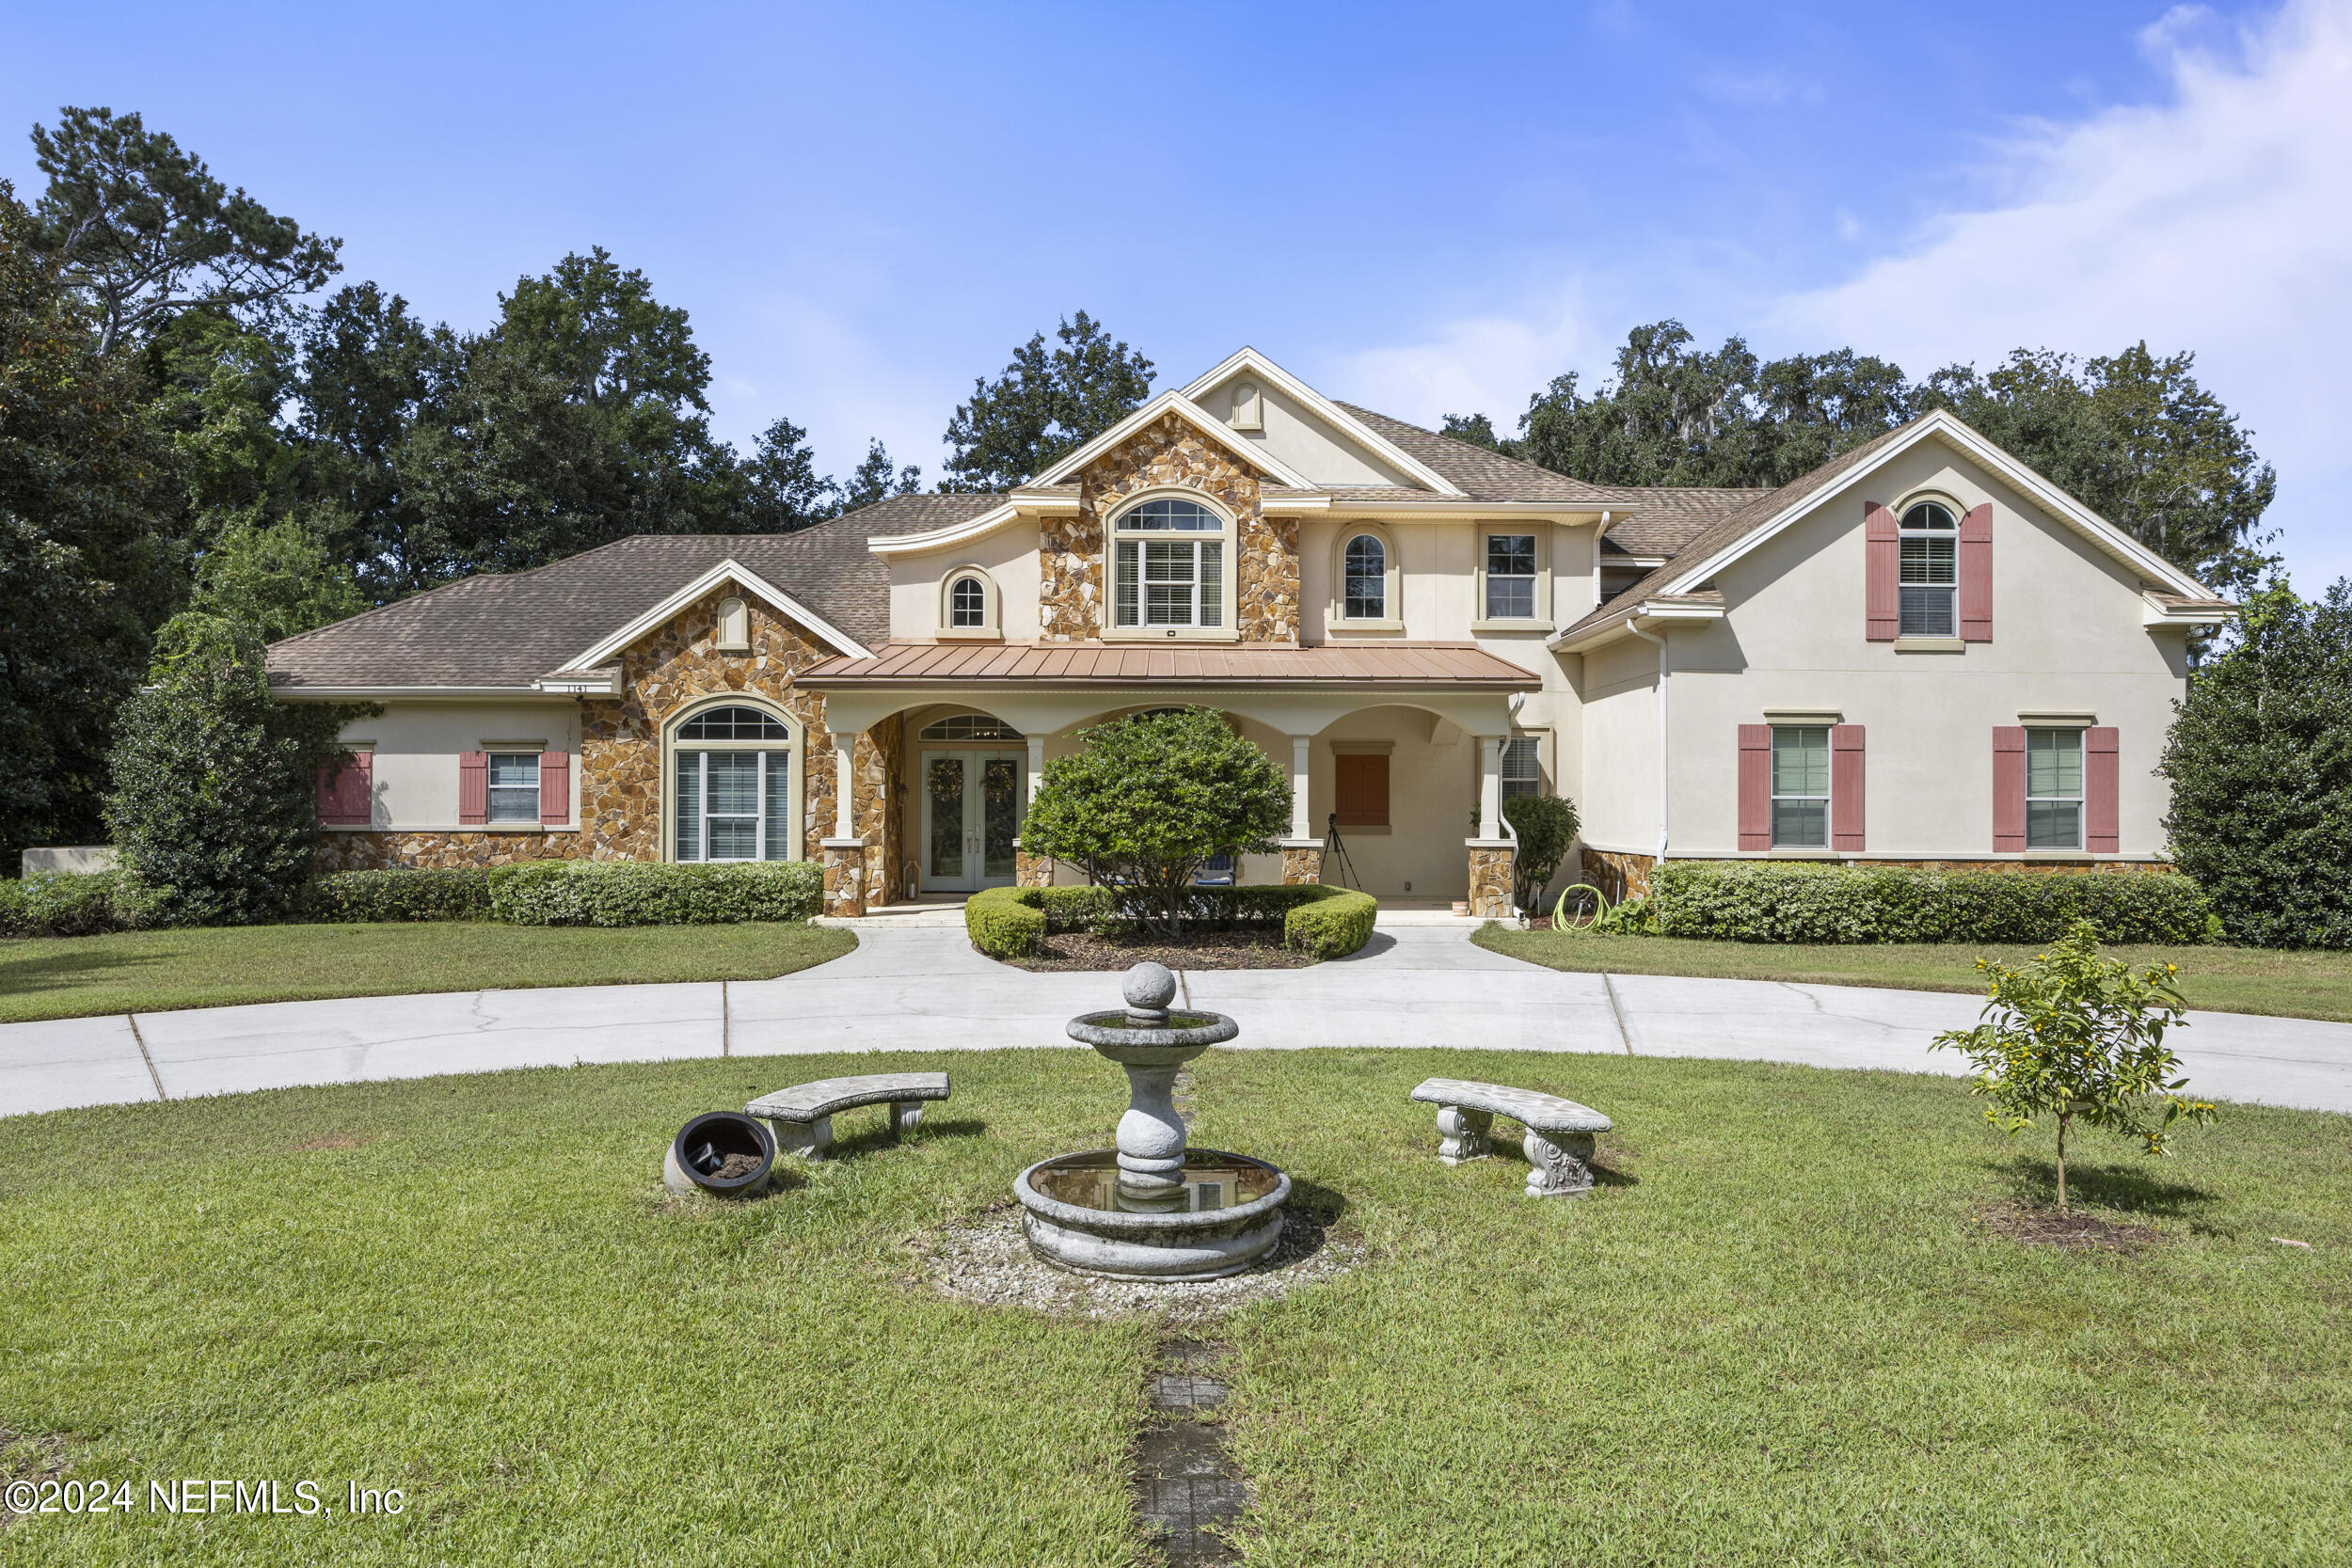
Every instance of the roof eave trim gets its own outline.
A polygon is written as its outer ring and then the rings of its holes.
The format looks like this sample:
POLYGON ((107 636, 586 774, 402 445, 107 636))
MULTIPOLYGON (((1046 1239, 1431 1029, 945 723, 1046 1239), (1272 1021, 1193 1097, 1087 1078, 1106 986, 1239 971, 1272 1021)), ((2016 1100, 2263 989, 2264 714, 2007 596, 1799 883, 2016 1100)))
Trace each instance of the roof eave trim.
POLYGON ((1181 390, 1188 401, 1237 371, 1248 369, 1311 408, 1317 414, 1442 496, 1464 497, 1467 493, 1389 439, 1378 435, 1335 403, 1288 372, 1248 344, 1181 390))
POLYGON ((1728 608, 1720 603, 1668 602, 1661 605, 1656 597, 1580 633, 1572 627, 1547 641, 1547 647, 1557 653, 1580 653, 1632 633, 1629 628, 1721 620, 1726 618, 1728 608))
POLYGON ((1019 518, 1025 513, 1066 512, 1074 514, 1078 505, 1073 498, 1066 507, 1010 501, 964 521, 913 534, 867 537, 866 544, 870 553, 882 556, 914 554, 964 543, 987 535, 1019 518))
POLYGON ((849 658, 871 658, 871 650, 731 558, 722 562, 565 664, 565 668, 587 670, 602 664, 723 582, 730 581, 762 598, 849 658))
POLYGON ((1262 449, 1244 440, 1181 392, 1170 390, 1155 396, 1122 420, 1073 451, 1032 483, 1041 486, 1063 482, 1162 417, 1172 413, 1196 426, 1239 460, 1266 472, 1292 488, 1312 491, 1323 487, 1262 449))
POLYGON ((2167 606, 2143 592, 2142 624, 2148 626, 2211 626, 2225 625, 2236 619, 2242 607, 2216 603, 2192 606, 2167 606))
POLYGON ((437 684, 389 685, 380 683, 365 685, 283 685, 273 675, 270 694, 278 700, 294 701, 313 700, 329 701, 387 699, 424 697, 470 697, 526 698, 556 695, 534 685, 471 685, 437 684))

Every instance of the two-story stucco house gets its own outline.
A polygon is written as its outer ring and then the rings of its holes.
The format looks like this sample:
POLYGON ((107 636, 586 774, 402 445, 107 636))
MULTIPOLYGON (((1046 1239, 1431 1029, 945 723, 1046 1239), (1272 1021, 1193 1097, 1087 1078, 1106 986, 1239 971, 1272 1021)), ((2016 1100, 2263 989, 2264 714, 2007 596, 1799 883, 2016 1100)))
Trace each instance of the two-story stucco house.
POLYGON ((2161 861, 2165 788, 2152 771, 2185 680, 2189 628, 2226 618, 2231 607, 1946 413, 1913 420, 1777 490, 1629 489, 1583 483, 1326 397, 1246 349, 1009 493, 903 496, 791 536, 639 536, 523 574, 476 577, 274 645, 270 667, 282 697, 382 704, 347 733, 353 762, 320 785, 330 866, 473 864, 532 858, 822 859, 833 910, 1056 876, 1019 852, 1020 819, 1041 769, 1089 722, 1157 706, 1214 705, 1292 775, 1295 804, 1281 855, 1242 866, 1244 880, 1316 879, 1334 827, 1359 884, 1387 897, 1473 900, 1479 913, 1504 913, 1511 846, 1500 804, 1523 791, 1569 796, 1583 813, 1583 854, 1564 872, 1639 888, 1657 857, 1805 857, 1897 863, 2133 866, 2161 861))

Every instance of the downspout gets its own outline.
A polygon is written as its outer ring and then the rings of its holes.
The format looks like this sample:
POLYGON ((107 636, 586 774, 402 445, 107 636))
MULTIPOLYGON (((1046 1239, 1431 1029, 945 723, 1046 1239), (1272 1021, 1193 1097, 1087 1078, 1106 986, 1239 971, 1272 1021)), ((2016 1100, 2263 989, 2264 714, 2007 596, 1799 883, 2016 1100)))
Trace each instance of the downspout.
POLYGON ((1629 617, 1625 626, 1634 635, 1658 646, 1658 683, 1659 703, 1658 728, 1659 803, 1658 808, 1659 829, 1655 863, 1661 865, 1665 862, 1670 842, 1669 824, 1668 726, 1670 658, 1667 640, 1662 633, 1653 634, 1641 628, 1636 618, 1629 617))

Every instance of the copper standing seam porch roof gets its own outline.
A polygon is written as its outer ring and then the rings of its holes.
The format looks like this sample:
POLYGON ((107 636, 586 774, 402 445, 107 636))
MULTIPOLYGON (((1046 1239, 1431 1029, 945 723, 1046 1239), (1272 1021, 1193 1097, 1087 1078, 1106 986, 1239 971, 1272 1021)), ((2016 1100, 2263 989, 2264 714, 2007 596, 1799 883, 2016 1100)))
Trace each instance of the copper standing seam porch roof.
POLYGON ((872 659, 829 658, 803 671, 798 684, 819 690, 965 683, 1038 688, 1080 688, 1109 684, 1190 686, 1229 684, 1311 689, 1345 685, 1372 688, 1440 688, 1500 690, 1540 689, 1536 673, 1470 644, 1350 643, 1303 646, 1251 644, 1159 646, 1151 644, 1074 641, 1039 644, 886 642, 872 659))

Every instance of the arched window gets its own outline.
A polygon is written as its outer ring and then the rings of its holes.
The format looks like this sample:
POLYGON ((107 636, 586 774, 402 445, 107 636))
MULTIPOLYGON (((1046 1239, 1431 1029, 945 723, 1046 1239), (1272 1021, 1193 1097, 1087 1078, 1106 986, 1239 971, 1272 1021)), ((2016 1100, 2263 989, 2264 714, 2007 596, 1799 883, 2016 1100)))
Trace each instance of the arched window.
POLYGON ((956 579, 950 591, 950 626, 959 629, 977 629, 984 627, 987 622, 986 588, 977 577, 965 576, 956 579))
POLYGON ((1384 620, 1388 618, 1387 580, 1388 552, 1383 541, 1370 534, 1358 534, 1350 538, 1344 551, 1344 617, 1353 620, 1384 620))
POLYGON ((1936 501, 1921 501, 1906 509, 1899 523, 1899 637, 1948 638, 1956 635, 1955 600, 1957 582, 1957 523, 1950 510, 1936 501))
POLYGON ((1200 503, 1181 498, 1160 497, 1142 502, 1118 516, 1113 530, 1114 626, 1122 628, 1222 628, 1226 623, 1225 604, 1229 527, 1218 515, 1200 503))
POLYGON ((793 782, 794 730, 769 711, 743 704, 700 709, 677 725, 673 737, 673 854, 681 863, 798 859, 798 812, 793 782))
POLYGON ((985 568, 973 562, 952 567, 941 579, 939 633, 945 637, 988 637, 996 634, 1001 626, 998 587, 985 568))

